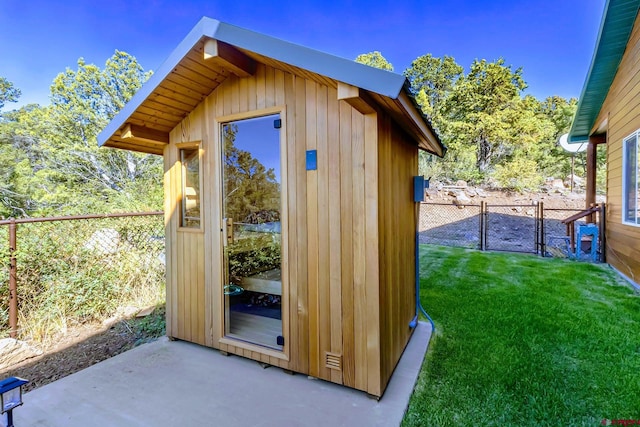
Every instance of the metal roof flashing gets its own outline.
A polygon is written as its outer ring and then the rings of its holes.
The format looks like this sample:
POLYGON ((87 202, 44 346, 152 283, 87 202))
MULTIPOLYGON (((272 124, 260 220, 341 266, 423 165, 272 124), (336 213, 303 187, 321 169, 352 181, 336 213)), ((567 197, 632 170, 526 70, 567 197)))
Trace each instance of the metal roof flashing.
POLYGON ((99 146, 103 146, 111 137, 149 96, 154 90, 171 72, 184 56, 207 34, 215 35, 221 22, 204 16, 172 52, 153 75, 143 85, 99 134, 97 140, 99 146))

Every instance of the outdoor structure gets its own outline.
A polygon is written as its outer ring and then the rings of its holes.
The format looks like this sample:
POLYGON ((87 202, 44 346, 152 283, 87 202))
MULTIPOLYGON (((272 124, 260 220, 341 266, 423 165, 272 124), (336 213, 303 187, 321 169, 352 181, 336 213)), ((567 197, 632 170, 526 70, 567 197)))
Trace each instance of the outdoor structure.
POLYGON ((587 207, 595 203, 596 157, 598 146, 606 147, 607 163, 606 190, 607 194, 605 255, 608 263, 636 284, 640 283, 640 63, 640 22, 638 15, 640 0, 608 0, 605 7, 597 43, 590 68, 585 82, 569 137, 569 142, 576 143, 588 141, 587 158, 587 207))
POLYGON ((410 324, 416 315, 415 237, 417 218, 413 178, 417 173, 419 148, 442 157, 445 149, 410 96, 405 77, 349 61, 204 17, 144 86, 98 137, 100 145, 163 155, 164 167, 167 281, 167 335, 365 391, 380 397, 413 331, 410 324))

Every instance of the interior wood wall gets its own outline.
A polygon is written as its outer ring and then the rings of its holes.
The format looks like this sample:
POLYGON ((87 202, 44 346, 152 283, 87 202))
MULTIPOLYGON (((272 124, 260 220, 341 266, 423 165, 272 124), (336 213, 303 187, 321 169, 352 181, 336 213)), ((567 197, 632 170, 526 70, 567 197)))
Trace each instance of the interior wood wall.
POLYGON ((623 139, 640 128, 640 16, 636 21, 630 39, 614 80, 596 122, 596 126, 608 119, 607 126, 607 219, 606 229, 607 237, 607 262, 636 283, 640 285, 640 227, 627 225, 622 222, 622 164, 623 160, 622 147, 623 139))
POLYGON ((396 137, 404 138, 381 113, 363 115, 344 101, 338 101, 336 87, 325 80, 299 76, 261 64, 253 76, 246 78, 229 77, 170 134, 170 144, 165 151, 165 206, 168 242, 167 251, 167 332, 170 336, 191 341, 362 390, 380 396, 409 338, 408 324, 414 313, 414 280, 413 275, 415 215, 411 186, 417 167, 417 147, 391 141, 396 137), (283 194, 287 206, 283 264, 285 356, 223 339, 222 263, 220 224, 220 145, 216 119, 236 114, 276 107, 283 109, 286 166, 281 170, 287 187, 283 194), (180 187, 177 143, 202 140, 203 188, 203 231, 188 231, 178 228, 178 206, 180 187), (317 170, 306 171, 306 150, 317 150, 317 170), (341 359, 341 369, 330 369, 326 363, 327 354, 341 359))

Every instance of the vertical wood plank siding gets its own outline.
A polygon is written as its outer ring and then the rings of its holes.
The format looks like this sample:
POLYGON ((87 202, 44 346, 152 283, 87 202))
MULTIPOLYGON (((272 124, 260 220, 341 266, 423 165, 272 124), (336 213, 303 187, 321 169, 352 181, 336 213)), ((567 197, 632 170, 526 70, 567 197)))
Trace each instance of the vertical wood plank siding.
POLYGON ((636 283, 640 285, 640 227, 624 224, 622 220, 623 152, 622 147, 623 139, 640 128, 640 15, 636 21, 620 65, 592 132, 595 132, 600 124, 607 120, 607 143, 598 148, 607 150, 607 222, 606 227, 607 239, 607 262, 636 283))
POLYGON ((383 118, 379 125, 379 189, 378 200, 380 216, 379 227, 380 286, 381 370, 383 388, 387 383, 411 335, 410 322, 415 315, 415 239, 417 215, 416 206, 413 202, 413 177, 417 172, 418 165, 417 148, 406 135, 387 118, 383 118))
POLYGON ((338 101, 335 86, 259 63, 254 76, 240 79, 230 74, 170 135, 170 144, 165 150, 165 202, 167 237, 167 334, 173 337, 191 341, 366 391, 380 396, 410 336, 408 324, 414 314, 413 277, 415 216, 411 190, 412 176, 417 172, 417 148, 389 119, 378 112, 365 116, 343 101, 338 101), (221 251, 221 205, 220 138, 216 120, 224 116, 275 107, 283 109, 285 140, 283 174, 283 199, 287 208, 283 263, 288 291, 284 300, 290 320, 282 323, 287 344, 287 357, 279 357, 242 345, 219 340, 223 337, 223 261, 221 251), (203 182, 201 191, 203 223, 201 232, 179 228, 180 172, 177 143, 201 141, 203 182), (306 150, 317 150, 317 170, 306 171, 306 150), (339 369, 328 368, 326 354, 339 355, 341 362, 339 369))

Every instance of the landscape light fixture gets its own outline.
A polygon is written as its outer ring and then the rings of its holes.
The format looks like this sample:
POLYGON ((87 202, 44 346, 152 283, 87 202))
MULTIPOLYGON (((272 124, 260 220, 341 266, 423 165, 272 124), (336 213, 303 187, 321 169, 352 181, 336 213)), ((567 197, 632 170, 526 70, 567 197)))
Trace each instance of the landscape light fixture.
POLYGON ((2 414, 7 413, 7 427, 14 427, 13 420, 12 410, 18 406, 23 405, 22 396, 22 387, 30 381, 17 377, 10 377, 0 381, 0 413, 2 414))

